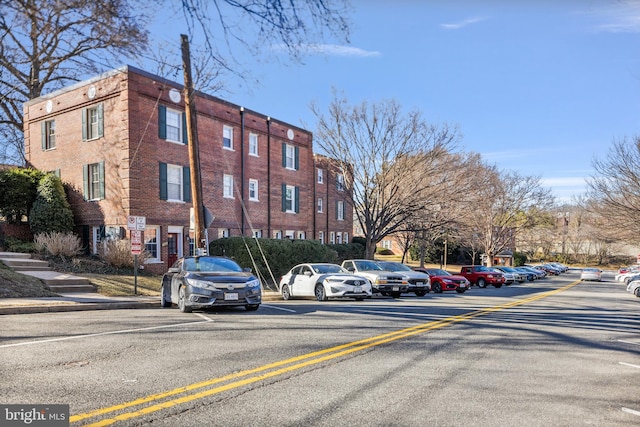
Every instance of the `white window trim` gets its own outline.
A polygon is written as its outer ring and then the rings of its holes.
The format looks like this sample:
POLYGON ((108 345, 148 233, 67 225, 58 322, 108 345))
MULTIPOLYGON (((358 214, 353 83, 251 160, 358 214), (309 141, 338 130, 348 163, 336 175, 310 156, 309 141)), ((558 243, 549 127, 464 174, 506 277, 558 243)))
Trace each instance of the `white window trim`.
POLYGON ((183 125, 183 116, 184 112, 168 108, 166 110, 165 125, 166 141, 179 144, 184 144, 183 140, 182 142, 184 132, 183 125), (174 113, 177 117, 178 124, 177 128, 178 130, 178 134, 177 140, 170 137, 169 132, 169 128, 174 126, 169 126, 169 115, 174 113))
POLYGON ((322 199, 321 197, 317 199, 317 213, 322 213, 324 212, 324 208, 323 197, 322 199))
POLYGON ((258 134, 253 133, 249 133, 249 155, 257 157, 259 157, 259 141, 258 134), (252 150, 253 147, 255 147, 255 150, 252 150), (254 139, 254 142, 252 142, 252 139, 254 139), (254 144, 255 141, 255 146, 254 144))
POLYGON ((339 221, 344 221, 345 217, 345 213, 344 202, 342 201, 338 201, 337 204, 337 208, 338 212, 337 219, 339 221))
POLYGON ((324 178, 323 169, 317 169, 317 183, 322 184, 324 183, 324 178))
MULTIPOLYGON (((291 203, 291 207, 286 209, 285 213, 296 213, 295 208, 296 204, 295 193, 296 195, 295 186, 293 186, 287 185, 286 188, 285 197, 287 197, 289 193, 290 195, 291 193, 291 199, 290 197, 291 203)), ((288 197, 287 200, 289 200, 288 197)))
MULTIPOLYGON (((167 201, 172 202, 184 202, 183 198, 184 192, 183 171, 183 167, 178 165, 167 164, 167 201), (179 198, 171 198, 169 195, 169 184, 170 186, 169 178, 171 170, 176 171, 177 169, 177 174, 179 182, 179 190, 178 194, 179 198)), ((171 184, 176 184, 175 182, 171 184)))
POLYGON ((254 179, 249 179, 249 200, 252 201, 259 201, 258 191, 259 187, 258 180, 254 179), (256 187, 254 188, 255 196, 251 197, 251 189, 252 184, 256 187))
POLYGON ((234 184, 233 179, 233 175, 229 175, 225 174, 223 176, 223 197, 226 198, 232 199, 234 198, 233 191, 233 186, 234 184))
MULTIPOLYGON (((155 246, 156 244, 156 248, 157 258, 150 258, 144 261, 146 264, 155 263, 161 263, 161 241, 160 226, 146 225, 145 231, 154 229, 156 233, 155 235, 156 239, 155 246)), ((143 243, 143 248, 147 248, 146 239, 143 243)))
POLYGON ((285 144, 286 156, 285 154, 286 162, 286 169, 291 170, 296 170, 295 165, 295 145, 285 144))
POLYGON ((323 243, 324 245, 325 241, 324 231, 319 231, 319 240, 322 245, 323 243))
POLYGON ((223 127, 223 149, 234 151, 234 146, 233 135, 234 137, 233 127, 225 125, 223 127), (229 147, 225 146, 224 142, 225 136, 228 131, 230 135, 229 134, 230 145, 229 147))

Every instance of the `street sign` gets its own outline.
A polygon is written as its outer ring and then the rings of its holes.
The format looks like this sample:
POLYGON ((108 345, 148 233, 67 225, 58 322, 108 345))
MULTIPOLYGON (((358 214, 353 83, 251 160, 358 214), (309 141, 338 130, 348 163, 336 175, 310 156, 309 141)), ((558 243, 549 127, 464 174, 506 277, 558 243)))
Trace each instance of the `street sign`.
POLYGON ((127 221, 127 229, 130 230, 144 230, 146 227, 146 217, 142 216, 135 216, 129 215, 127 221))
POLYGON ((137 230, 131 230, 130 235, 131 233, 131 253, 134 255, 140 255, 142 250, 142 246, 141 231, 137 230))

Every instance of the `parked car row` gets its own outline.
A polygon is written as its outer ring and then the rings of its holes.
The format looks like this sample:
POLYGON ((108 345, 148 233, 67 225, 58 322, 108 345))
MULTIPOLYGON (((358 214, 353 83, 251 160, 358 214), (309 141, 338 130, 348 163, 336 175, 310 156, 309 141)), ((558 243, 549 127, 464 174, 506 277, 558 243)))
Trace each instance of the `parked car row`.
MULTIPOLYGON (((442 269, 411 267, 399 262, 354 259, 344 261, 341 265, 326 263, 304 263, 295 266, 280 278, 278 285, 283 299, 287 300, 297 297, 314 297, 319 301, 325 301, 330 298, 352 298, 358 301, 371 297, 375 293, 396 298, 403 293, 413 293, 418 296, 423 296, 432 291, 436 293, 447 291, 466 292, 473 283, 483 288, 490 284, 497 288, 510 283, 536 280, 544 272, 527 267, 507 267, 463 266, 457 276, 442 269)), ((230 258, 211 256, 192 256, 182 258, 175 262, 162 277, 161 288, 161 307, 170 307, 175 303, 182 312, 221 306, 244 306, 246 310, 257 310, 261 304, 262 290, 259 279, 248 269, 244 269, 230 258)))

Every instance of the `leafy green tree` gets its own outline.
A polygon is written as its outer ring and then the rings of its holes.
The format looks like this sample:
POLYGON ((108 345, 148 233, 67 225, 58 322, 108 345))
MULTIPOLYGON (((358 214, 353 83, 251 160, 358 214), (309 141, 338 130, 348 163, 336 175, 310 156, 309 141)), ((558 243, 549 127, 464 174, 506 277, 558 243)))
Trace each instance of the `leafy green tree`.
POLYGON ((45 173, 31 168, 13 168, 0 171, 0 213, 8 223, 20 223, 23 217, 27 217, 36 198, 38 185, 45 173))
POLYGON ((38 194, 30 212, 29 219, 30 228, 33 234, 56 232, 72 232, 74 227, 73 213, 67 199, 61 180, 53 174, 47 174, 40 181, 37 191, 38 194))

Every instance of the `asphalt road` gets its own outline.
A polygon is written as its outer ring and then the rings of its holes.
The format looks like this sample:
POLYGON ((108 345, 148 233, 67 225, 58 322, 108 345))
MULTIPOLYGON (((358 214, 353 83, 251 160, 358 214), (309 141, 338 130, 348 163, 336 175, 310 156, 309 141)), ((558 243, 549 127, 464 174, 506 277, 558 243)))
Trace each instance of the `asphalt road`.
POLYGON ((472 289, 466 293, 429 294, 425 297, 377 298, 361 302, 296 300, 263 304, 256 313, 242 309, 184 314, 175 309, 123 310, 9 315, 0 318, 0 403, 70 404, 72 425, 247 426, 635 426, 640 425, 640 301, 610 277, 603 283, 579 283, 575 272, 548 280, 498 288, 472 289))

